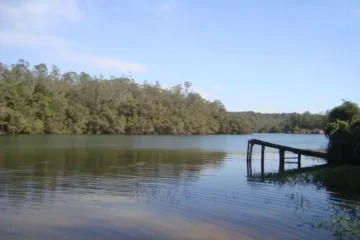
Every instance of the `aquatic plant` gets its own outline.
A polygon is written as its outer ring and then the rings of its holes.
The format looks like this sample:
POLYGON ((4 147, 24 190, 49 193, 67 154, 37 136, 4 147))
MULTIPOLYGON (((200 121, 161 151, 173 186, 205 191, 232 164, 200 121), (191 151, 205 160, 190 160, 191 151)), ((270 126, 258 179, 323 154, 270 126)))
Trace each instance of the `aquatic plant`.
MULTIPOLYGON (((316 227, 333 231, 335 238, 339 240, 348 240, 359 239, 360 235, 360 207, 359 203, 360 197, 360 187, 358 183, 360 182, 360 166, 352 166, 345 165, 336 167, 323 166, 292 170, 287 171, 283 173, 267 173, 263 175, 259 174, 256 174, 248 180, 253 181, 260 181, 277 184, 280 186, 285 185, 304 185, 308 186, 312 185, 320 188, 324 188, 329 191, 338 193, 341 198, 342 196, 342 201, 333 203, 332 209, 334 212, 330 220, 317 220, 309 225, 316 227)), ((289 194, 288 197, 292 200, 297 202, 300 206, 304 203, 304 199, 295 194, 289 194)))

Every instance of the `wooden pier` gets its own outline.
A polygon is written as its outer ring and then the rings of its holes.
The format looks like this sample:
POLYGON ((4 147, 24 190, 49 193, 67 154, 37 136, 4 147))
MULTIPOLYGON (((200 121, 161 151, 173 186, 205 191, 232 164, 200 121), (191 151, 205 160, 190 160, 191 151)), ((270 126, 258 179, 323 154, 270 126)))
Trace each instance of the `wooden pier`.
POLYGON ((299 169, 301 168, 301 156, 306 156, 327 159, 327 153, 313 150, 295 148, 287 146, 272 143, 256 139, 252 139, 248 141, 247 153, 247 157, 248 175, 251 176, 252 174, 252 168, 251 163, 253 147, 255 145, 261 145, 261 174, 264 174, 265 170, 264 164, 265 158, 265 147, 273 148, 279 150, 279 172, 285 172, 285 163, 297 164, 299 169), (284 152, 290 152, 298 155, 295 157, 286 157, 284 152), (297 161, 285 161, 285 159, 294 159, 297 161))

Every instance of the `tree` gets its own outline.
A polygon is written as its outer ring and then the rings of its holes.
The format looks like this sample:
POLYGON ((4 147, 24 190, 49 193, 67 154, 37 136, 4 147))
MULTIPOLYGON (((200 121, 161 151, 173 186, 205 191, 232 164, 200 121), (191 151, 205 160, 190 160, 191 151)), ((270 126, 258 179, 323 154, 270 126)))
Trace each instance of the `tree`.
POLYGON ((0 65, 0 123, 0 131, 7 133, 38 133, 53 134, 64 133, 119 134, 220 134, 227 133, 236 134, 249 133, 253 128, 245 115, 234 115, 227 112, 224 105, 219 101, 210 101, 204 98, 196 92, 190 91, 191 83, 179 84, 168 89, 163 89, 159 82, 152 84, 146 81, 142 84, 136 83, 133 79, 124 77, 117 78, 113 76, 110 80, 93 77, 86 73, 67 72, 62 75, 57 67, 53 65, 50 72, 44 63, 33 66, 33 71, 29 71, 29 64, 23 59, 9 68, 4 65, 0 65))
POLYGON ((343 101, 343 104, 334 108, 330 111, 328 120, 331 122, 339 120, 348 122, 354 118, 354 117, 359 115, 360 113, 360 112, 359 108, 357 104, 349 101, 343 101))
POLYGON ((329 140, 328 146, 328 150, 329 162, 335 164, 360 164, 360 121, 358 117, 360 110, 357 104, 349 101, 344 101, 343 104, 332 109, 329 114, 328 121, 325 129, 325 133, 329 140))
POLYGON ((34 71, 33 69, 34 74, 40 78, 41 77, 45 77, 43 78, 47 77, 48 73, 48 71, 47 67, 43 62, 42 64, 36 65, 34 67, 34 71))

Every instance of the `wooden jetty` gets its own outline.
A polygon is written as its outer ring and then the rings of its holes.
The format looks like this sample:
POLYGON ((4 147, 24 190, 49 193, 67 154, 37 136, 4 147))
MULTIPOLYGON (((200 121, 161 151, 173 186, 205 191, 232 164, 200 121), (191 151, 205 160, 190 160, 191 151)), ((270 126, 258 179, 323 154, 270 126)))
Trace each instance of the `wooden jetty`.
POLYGON ((285 172, 285 163, 297 164, 299 169, 301 168, 301 156, 306 156, 327 159, 327 153, 323 152, 305 149, 302 149, 281 145, 256 139, 252 139, 248 140, 247 155, 248 175, 252 176, 252 169, 251 162, 253 147, 255 145, 261 145, 261 172, 263 175, 265 171, 264 167, 265 153, 265 147, 273 148, 279 150, 279 172, 285 172), (295 157, 285 157, 285 152, 290 152, 298 155, 295 157), (285 159, 294 159, 298 161, 285 161, 285 159))

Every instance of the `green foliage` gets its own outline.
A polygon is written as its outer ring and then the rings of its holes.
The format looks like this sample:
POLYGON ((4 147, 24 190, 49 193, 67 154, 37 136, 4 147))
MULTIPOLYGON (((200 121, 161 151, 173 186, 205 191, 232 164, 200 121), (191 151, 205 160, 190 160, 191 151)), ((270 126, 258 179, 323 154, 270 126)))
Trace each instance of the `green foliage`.
POLYGON ((266 113, 244 112, 233 113, 250 119, 253 124, 253 131, 260 133, 321 133, 325 126, 327 119, 327 114, 312 114, 309 112, 304 112, 303 114, 295 113, 266 113))
POLYGON ((357 104, 349 101, 344 101, 343 104, 332 109, 329 114, 329 122, 333 122, 337 120, 345 121, 346 122, 350 122, 354 117, 359 115, 360 114, 360 110, 357 104))
POLYGON ((360 214, 359 207, 355 204, 350 204, 345 207, 341 205, 334 207, 335 213, 332 217, 331 221, 325 221, 318 224, 317 227, 319 228, 333 231, 335 239, 340 240, 355 240, 360 238, 360 214))
POLYGON ((336 120, 333 122, 329 122, 326 126, 325 130, 325 134, 329 137, 333 136, 334 134, 338 134, 340 132, 348 132, 349 130, 349 124, 346 122, 342 120, 336 120))
POLYGON ((329 140, 328 147, 329 162, 335 164, 360 164, 360 120, 359 116, 360 110, 357 104, 348 101, 344 101, 342 105, 338 106, 331 110, 329 115, 328 122, 325 129, 325 133, 329 140))
POLYGON ((321 133, 325 126, 327 117, 323 114, 312 114, 308 112, 301 114, 296 113, 266 114, 251 112, 227 112, 223 104, 219 101, 208 101, 195 92, 191 91, 191 83, 187 82, 165 89, 157 82, 153 84, 146 83, 138 84, 132 79, 123 77, 119 78, 112 77, 111 80, 100 79, 83 72, 79 74, 71 71, 61 74, 59 69, 54 65, 50 69, 44 64, 35 65, 33 69, 29 70, 29 63, 21 59, 17 64, 8 67, 0 63, 0 127, 0 132, 16 134, 21 133, 40 133, 53 134, 58 133, 80 134, 84 133, 93 134, 239 134, 255 132, 272 133, 321 133))
POLYGON ((190 90, 191 86, 189 82, 166 89, 162 88, 158 82, 153 85, 146 82, 139 84, 128 78, 113 78, 109 80, 92 77, 85 73, 68 72, 61 75, 60 71, 55 65, 49 70, 45 64, 34 65, 33 71, 29 69, 29 64, 21 59, 17 64, 8 67, 0 63, 0 132, 13 134, 117 134, 243 134, 252 132, 252 124, 246 116, 240 116, 227 113, 221 101, 208 101, 190 90))

